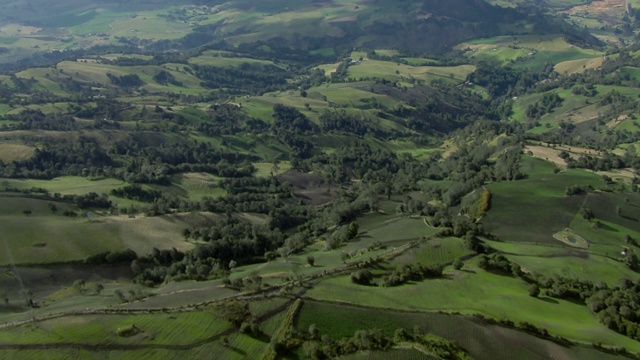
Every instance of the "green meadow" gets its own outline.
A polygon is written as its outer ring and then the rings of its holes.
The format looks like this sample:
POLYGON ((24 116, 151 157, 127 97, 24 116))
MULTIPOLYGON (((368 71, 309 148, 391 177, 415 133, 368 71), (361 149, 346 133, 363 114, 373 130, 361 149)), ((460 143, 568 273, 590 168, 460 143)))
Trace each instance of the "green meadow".
POLYGON ((385 309, 431 312, 438 311, 457 312, 465 314, 480 314, 498 319, 506 318, 516 322, 525 321, 539 327, 546 328, 550 333, 581 342, 589 343, 600 342, 625 347, 631 351, 638 351, 640 344, 622 335, 612 332, 599 322, 591 312, 584 306, 561 300, 530 297, 527 292, 528 284, 520 279, 491 274, 476 267, 473 261, 466 261, 464 271, 449 271, 444 279, 428 280, 413 284, 390 288, 365 286, 353 284, 347 276, 325 281, 307 293, 309 298, 324 301, 335 301, 346 304, 385 309), (348 293, 348 300, 343 296, 348 293), (544 318, 538 315, 545 314, 544 318))

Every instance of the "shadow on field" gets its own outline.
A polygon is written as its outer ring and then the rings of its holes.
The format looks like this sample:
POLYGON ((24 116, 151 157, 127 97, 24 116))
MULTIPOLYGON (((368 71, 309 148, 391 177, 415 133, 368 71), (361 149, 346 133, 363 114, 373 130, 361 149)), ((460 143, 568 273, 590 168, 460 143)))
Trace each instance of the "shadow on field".
POLYGON ((472 270, 464 269, 459 270, 466 273, 475 274, 476 274, 476 271, 472 270))
POLYGON ((606 224, 601 223, 601 229, 614 232, 619 232, 619 230, 610 226, 606 224))
POLYGON ((243 356, 246 356, 247 354, 246 352, 238 348, 231 346, 228 347, 235 353, 239 354, 243 356))
POLYGON ((556 300, 552 298, 548 297, 539 297, 539 299, 545 302, 554 304, 558 304, 559 302, 556 300))

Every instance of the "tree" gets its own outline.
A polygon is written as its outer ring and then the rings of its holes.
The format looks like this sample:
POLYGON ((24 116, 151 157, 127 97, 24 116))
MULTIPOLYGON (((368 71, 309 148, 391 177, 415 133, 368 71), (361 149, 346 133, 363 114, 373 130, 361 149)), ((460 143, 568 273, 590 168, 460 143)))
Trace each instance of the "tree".
POLYGON ((123 303, 127 302, 126 296, 124 294, 120 289, 116 289, 114 293, 119 299, 121 303, 123 303))
POLYGON ((52 213, 56 213, 58 209, 56 205, 53 203, 49 203, 48 206, 50 210, 52 213))
POLYGON ((583 206, 580 209, 580 213, 583 218, 584 219, 589 221, 595 218, 595 216, 593 212, 590 208, 583 206))
POLYGON ((353 222, 349 224, 348 231, 348 240, 351 240, 356 238, 358 234, 359 229, 359 225, 357 223, 353 222))
POLYGON ((244 323, 248 322, 252 315, 249 309, 248 303, 243 303, 237 300, 230 300, 232 301, 221 302, 217 307, 218 312, 227 320, 232 323, 236 326, 240 326, 244 323))
POLYGON ((531 284, 528 290, 529 296, 536 297, 536 298, 539 296, 540 292, 540 290, 537 284, 531 284))
POLYGON ((228 337, 229 336, 223 336, 221 339, 221 343, 222 341, 223 346, 228 347, 230 344, 228 337))
POLYGON ((315 258, 312 256, 307 256, 307 262, 309 265, 309 266, 313 267, 315 262, 315 258))
POLYGON ((183 229, 182 232, 182 236, 184 237, 185 241, 189 241, 189 240, 191 236, 191 231, 188 229, 183 229))
POLYGON ((85 293, 84 292, 85 283, 84 280, 80 279, 74 281, 73 286, 74 289, 81 294, 85 293))
POLYGON ((316 325, 317 324, 311 324, 309 327, 309 333, 312 339, 318 339, 320 334, 319 330, 316 325))
POLYGON ((94 285, 94 292, 96 295, 100 295, 100 293, 104 290, 104 286, 102 284, 98 283, 94 285))
POLYGON ((453 262, 453 266, 455 270, 460 270, 462 269, 464 265, 463 261, 459 258, 453 262))

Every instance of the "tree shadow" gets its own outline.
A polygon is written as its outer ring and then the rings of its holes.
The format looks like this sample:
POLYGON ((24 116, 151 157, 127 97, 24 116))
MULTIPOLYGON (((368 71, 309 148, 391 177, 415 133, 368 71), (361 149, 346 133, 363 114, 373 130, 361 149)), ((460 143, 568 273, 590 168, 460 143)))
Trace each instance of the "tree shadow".
POLYGON ((248 354, 246 352, 239 348, 237 348, 231 345, 229 345, 228 348, 235 353, 236 353, 244 357, 248 354))
POLYGON ((600 228, 600 229, 615 232, 619 232, 619 230, 610 226, 606 224, 601 223, 600 228))
POLYGON ((538 297, 538 299, 539 299, 546 302, 554 304, 558 304, 559 302, 556 300, 552 298, 548 297, 538 297))
POLYGON ((459 270, 466 273, 474 274, 478 273, 477 272, 473 270, 463 269, 459 270))

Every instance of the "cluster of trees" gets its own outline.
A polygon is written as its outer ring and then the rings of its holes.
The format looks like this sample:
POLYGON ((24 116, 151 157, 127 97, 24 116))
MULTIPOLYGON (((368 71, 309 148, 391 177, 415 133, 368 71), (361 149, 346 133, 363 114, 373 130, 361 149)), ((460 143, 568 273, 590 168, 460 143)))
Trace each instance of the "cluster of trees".
POLYGON ((389 287, 401 285, 411 281, 420 281, 424 279, 437 278, 442 277, 443 273, 443 266, 429 266, 418 264, 409 265, 411 264, 399 267, 390 274, 382 279, 382 286, 389 287))
POLYGON ((89 265, 118 264, 125 263, 129 263, 137 259, 138 257, 136 253, 132 250, 128 249, 127 250, 110 252, 110 251, 103 252, 89 256, 84 260, 84 264, 89 265))
POLYGON ((209 225, 185 229, 182 233, 186 241, 201 240, 207 243, 199 243, 193 250, 183 253, 174 249, 170 250, 160 250, 154 249, 153 253, 139 258, 132 262, 132 269, 139 282, 151 286, 170 280, 177 281, 186 279, 203 280, 225 276, 228 270, 243 264, 265 261, 275 250, 284 245, 294 246, 290 241, 285 245, 285 235, 278 229, 270 229, 266 226, 256 225, 229 215, 223 215, 213 219, 209 225))
POLYGON ((161 70, 153 76, 153 80, 162 85, 168 85, 183 86, 183 84, 175 78, 175 76, 169 72, 165 70, 161 70))
POLYGON ((519 265, 508 260, 504 255, 496 253, 497 254, 485 255, 481 255, 478 262, 478 266, 482 269, 491 272, 497 273, 503 275, 509 275, 522 276, 522 271, 519 265))
POLYGON ((102 148, 95 139, 83 136, 79 136, 75 141, 64 141, 49 139, 43 140, 43 148, 36 148, 32 157, 19 161, 4 165, 3 176, 11 178, 26 178, 49 179, 59 176, 66 175, 72 175, 81 176, 88 171, 87 167, 93 167, 100 168, 114 166, 114 161, 102 148))
POLYGON ((359 119, 347 113, 343 110, 330 111, 326 110, 320 115, 320 130, 324 133, 334 133, 352 135, 362 137, 368 133, 380 138, 384 138, 388 136, 387 132, 374 125, 371 120, 359 119))
POLYGON ((111 190, 110 194, 115 196, 129 199, 144 202, 153 202, 163 196, 162 192, 157 190, 151 189, 146 189, 142 188, 139 184, 131 184, 120 188, 111 190))
POLYGON ((340 357, 362 351, 385 351, 402 344, 411 343, 417 344, 438 358, 454 360, 468 358, 466 352, 455 344, 433 334, 428 334, 418 325, 411 332, 399 327, 391 336, 379 329, 357 330, 352 337, 346 337, 334 341, 329 335, 323 334, 313 323, 305 333, 291 329, 287 332, 285 342, 288 346, 279 346, 276 352, 282 355, 288 350, 292 350, 301 346, 305 356, 311 359, 327 359, 340 357))
POLYGON ((556 92, 550 92, 543 95, 542 99, 528 106, 525 113, 527 117, 534 119, 538 119, 547 114, 552 112, 554 108, 558 107, 562 104, 563 100, 556 92))
POLYGON ((111 83, 117 86, 127 88, 136 88, 144 85, 145 84, 140 77, 136 74, 129 74, 118 76, 110 73, 106 73, 108 78, 111 83))
POLYGON ((195 76, 202 80, 201 85, 206 88, 215 89, 224 88, 226 92, 234 94, 261 94, 265 92, 280 90, 286 90, 289 86, 286 81, 291 74, 286 70, 278 66, 255 63, 243 63, 237 67, 220 67, 208 65, 192 64, 190 68, 184 68, 188 71, 192 71, 195 76))
POLYGON ((597 171, 609 171, 613 169, 631 168, 640 170, 640 156, 637 155, 633 146, 630 146, 623 156, 620 156, 607 151, 602 151, 600 156, 594 156, 586 154, 582 154, 576 159, 569 156, 565 155, 565 161, 570 168, 582 168, 597 171))
POLYGON ((501 254, 488 255, 482 255, 478 264, 482 269, 504 275, 515 275, 530 283, 529 295, 536 297, 541 293, 550 297, 567 300, 586 305, 592 311, 596 314, 599 320, 610 329, 634 339, 640 340, 640 281, 633 282, 627 279, 621 279, 619 286, 612 288, 602 281, 595 285, 594 282, 559 276, 548 277, 535 273, 526 273, 522 271, 519 265, 510 261, 501 254))
POLYGON ((599 320, 610 329, 636 340, 640 340, 640 282, 634 282, 624 279, 618 287, 612 288, 604 286, 599 286, 591 296, 585 301, 590 310, 597 314, 599 320))

